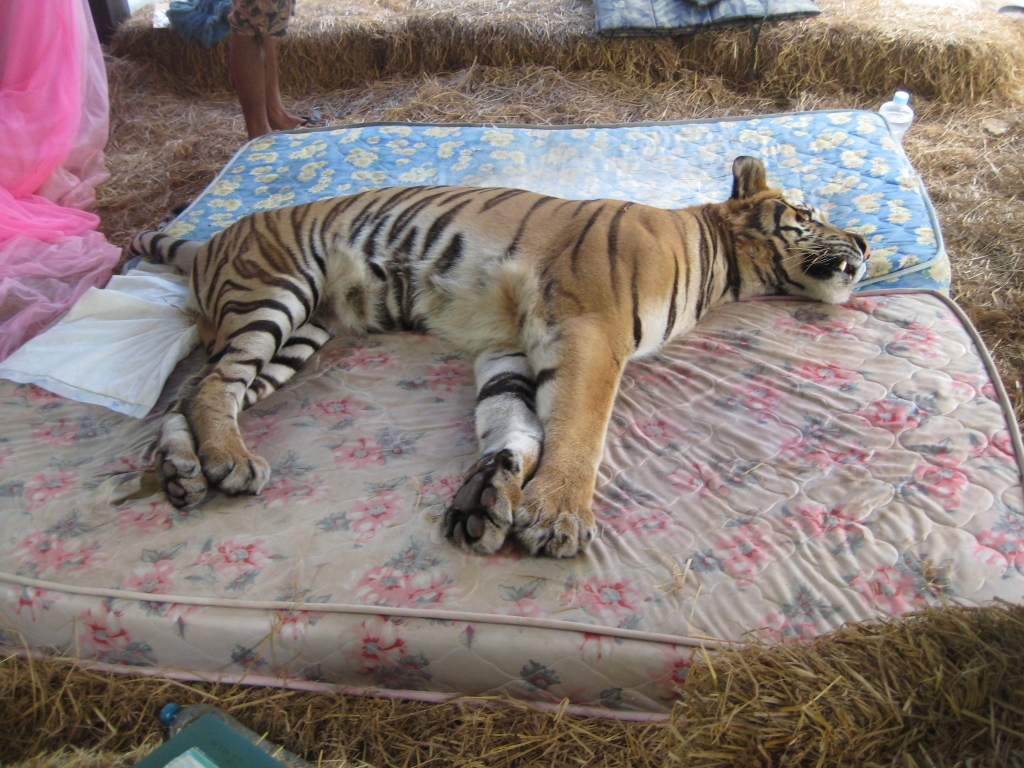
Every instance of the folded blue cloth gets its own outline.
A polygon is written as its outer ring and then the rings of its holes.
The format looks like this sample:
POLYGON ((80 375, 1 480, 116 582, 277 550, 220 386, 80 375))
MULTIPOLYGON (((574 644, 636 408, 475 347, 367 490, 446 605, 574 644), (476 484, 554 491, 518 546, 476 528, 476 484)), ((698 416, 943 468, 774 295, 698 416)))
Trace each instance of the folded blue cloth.
POLYGON ((811 0, 594 0, 596 30, 604 35, 687 34, 710 29, 757 24, 766 21, 802 18, 820 13, 819 8, 811 0))
POLYGON ((200 43, 209 49, 230 33, 228 17, 232 4, 231 0, 176 0, 171 2, 167 14, 171 25, 187 43, 200 43))

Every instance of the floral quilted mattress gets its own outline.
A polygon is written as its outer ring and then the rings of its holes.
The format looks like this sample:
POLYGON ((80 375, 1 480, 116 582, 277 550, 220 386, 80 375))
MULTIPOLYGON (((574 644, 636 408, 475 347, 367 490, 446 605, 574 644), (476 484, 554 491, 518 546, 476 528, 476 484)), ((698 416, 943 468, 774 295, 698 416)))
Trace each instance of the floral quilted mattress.
POLYGON ((203 241, 249 212, 291 205, 382 186, 436 184, 515 187, 571 199, 615 198, 663 207, 681 207, 725 200, 731 192, 733 159, 742 154, 758 157, 765 163, 771 184, 781 187, 792 200, 812 204, 828 213, 833 224, 864 234, 874 251, 862 287, 948 289, 950 271, 935 214, 921 181, 891 137, 883 118, 870 111, 800 113, 749 118, 595 127, 517 127, 489 125, 370 124, 344 128, 277 133, 251 141, 240 150, 211 185, 172 225, 168 233, 203 241))
MULTIPOLYGON (((197 509, 177 510, 162 498, 144 457, 159 417, 138 420, 26 386, 0 380, 0 642, 141 670, 164 670, 399 691, 403 695, 492 694, 653 714, 668 709, 699 647, 739 639, 807 640, 845 623, 952 601, 971 605, 1024 599, 1024 519, 1020 436, 986 354, 956 308, 936 292, 858 294, 846 307, 776 299, 724 306, 658 357, 629 366, 616 402, 593 506, 602 530, 585 555, 568 560, 532 559, 508 548, 489 558, 466 554, 444 540, 438 519, 475 455, 472 367, 437 338, 397 334, 333 341, 287 386, 240 417, 246 441, 272 463, 273 477, 260 496, 212 496, 197 509)), ((197 353, 180 364, 164 396, 202 362, 197 353)))

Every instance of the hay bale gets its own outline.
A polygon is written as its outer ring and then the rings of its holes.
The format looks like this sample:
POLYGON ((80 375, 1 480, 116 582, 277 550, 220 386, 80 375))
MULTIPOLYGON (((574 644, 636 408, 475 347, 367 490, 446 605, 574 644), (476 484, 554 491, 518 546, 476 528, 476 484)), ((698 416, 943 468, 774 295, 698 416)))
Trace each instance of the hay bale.
POLYGON ((901 618, 845 626, 808 644, 747 645, 719 652, 691 670, 680 705, 674 710, 671 730, 678 741, 671 751, 695 766, 778 765, 939 766, 978 758, 993 766, 1024 760, 1024 607, 1006 606, 979 610, 962 608, 933 609, 901 618))
MULTIPOLYGON (((746 29, 728 29, 678 37, 598 37, 593 31, 593 7, 568 0, 521 0, 496 7, 473 0, 436 0, 422 4, 344 6, 322 2, 300 3, 288 35, 281 41, 280 70, 283 85, 291 94, 358 86, 384 77, 447 73, 475 65, 499 67, 542 66, 566 72, 604 72, 626 77, 642 84, 670 82, 692 73, 720 77, 734 85, 748 83, 753 57, 752 38, 746 29)), ((960 10, 926 11, 880 0, 821 0, 822 17, 766 25, 757 48, 757 87, 764 95, 789 98, 807 90, 830 92, 844 90, 877 97, 906 86, 918 96, 952 104, 970 104, 1013 91, 1022 60, 1021 26, 1013 19, 960 10)), ((119 29, 110 46, 113 53, 149 63, 155 72, 180 93, 216 93, 230 89, 226 42, 210 50, 185 44, 170 29, 153 30, 144 10, 119 29)))

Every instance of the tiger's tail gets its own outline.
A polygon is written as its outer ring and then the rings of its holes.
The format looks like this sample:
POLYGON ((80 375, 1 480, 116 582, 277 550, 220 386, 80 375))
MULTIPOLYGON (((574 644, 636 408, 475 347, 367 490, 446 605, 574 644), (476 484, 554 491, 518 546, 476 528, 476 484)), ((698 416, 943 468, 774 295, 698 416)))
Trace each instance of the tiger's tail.
POLYGON ((133 236, 128 248, 130 258, 141 257, 151 262, 170 265, 175 267, 184 274, 190 274, 197 254, 203 244, 198 242, 181 239, 156 231, 145 231, 133 236))

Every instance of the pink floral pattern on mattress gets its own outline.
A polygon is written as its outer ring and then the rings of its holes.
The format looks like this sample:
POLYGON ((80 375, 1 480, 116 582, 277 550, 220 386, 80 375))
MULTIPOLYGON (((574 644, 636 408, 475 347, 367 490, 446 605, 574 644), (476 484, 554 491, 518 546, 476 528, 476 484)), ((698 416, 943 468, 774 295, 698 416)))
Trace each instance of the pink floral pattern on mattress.
MULTIPOLYGON (((274 474, 260 497, 212 497, 194 510, 177 510, 163 500, 143 459, 158 419, 137 420, 0 380, 0 614, 0 640, 73 653, 106 663, 232 674, 249 673, 407 690, 514 696, 658 712, 674 699, 699 643, 755 637, 791 641, 808 640, 841 624, 953 600, 969 604, 1024 598, 1024 502, 1014 438, 986 367, 956 314, 935 294, 860 295, 843 308, 788 301, 753 302, 722 308, 661 356, 629 365, 614 411, 594 504, 602 533, 585 556, 565 561, 531 559, 508 547, 490 558, 465 554, 444 541, 437 520, 475 454, 472 367, 437 339, 409 334, 334 341, 323 349, 291 385, 242 415, 246 441, 269 460, 274 474)), ((178 368, 172 387, 202 361, 195 355, 178 368)))

